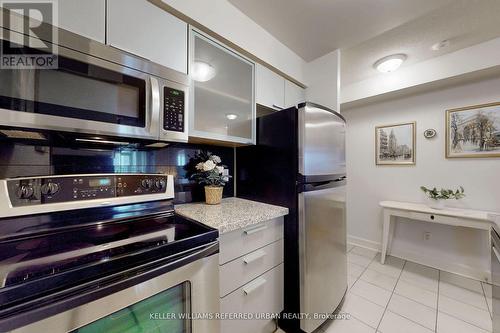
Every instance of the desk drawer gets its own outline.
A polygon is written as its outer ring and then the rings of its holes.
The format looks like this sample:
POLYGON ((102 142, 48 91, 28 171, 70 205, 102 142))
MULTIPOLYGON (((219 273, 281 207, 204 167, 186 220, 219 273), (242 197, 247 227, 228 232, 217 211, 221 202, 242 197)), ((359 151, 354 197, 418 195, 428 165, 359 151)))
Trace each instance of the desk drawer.
MULTIPOLYGON (((280 265, 257 278, 232 293, 221 299, 221 313, 227 313, 259 314, 268 313, 277 314, 283 310, 283 264, 280 265)), ((255 315, 252 320, 221 320, 221 333, 270 333, 275 331, 276 327, 274 320, 270 319, 255 319, 255 315)))
POLYGON ((465 227, 484 230, 490 230, 491 225, 491 221, 470 218, 458 216, 454 216, 440 215, 439 212, 435 213, 427 213, 408 211, 390 210, 389 215, 405 218, 413 220, 428 222, 459 227, 465 227))
POLYGON ((221 266, 220 267, 220 296, 223 297, 250 281, 256 278, 267 271, 283 262, 283 239, 281 239, 264 247, 231 261, 221 266))
POLYGON ((244 228, 220 235, 220 249, 219 262, 221 265, 234 259, 242 256, 276 241, 283 238, 283 216, 244 228))
POLYGON ((456 225, 461 225, 460 223, 461 219, 459 218, 447 216, 438 215, 436 214, 426 213, 410 212, 410 217, 408 218, 419 220, 433 222, 441 224, 456 225))

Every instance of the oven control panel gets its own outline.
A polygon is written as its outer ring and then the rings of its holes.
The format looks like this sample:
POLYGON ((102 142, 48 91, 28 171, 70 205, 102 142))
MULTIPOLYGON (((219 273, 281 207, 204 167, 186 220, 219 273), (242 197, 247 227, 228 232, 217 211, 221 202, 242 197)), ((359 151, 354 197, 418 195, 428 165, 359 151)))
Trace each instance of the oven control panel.
POLYGON ((164 100, 163 111, 164 115, 163 120, 164 120, 163 127, 166 130, 180 132, 184 132, 185 104, 185 95, 184 91, 168 87, 164 87, 164 100))
POLYGON ((157 194, 166 193, 168 179, 168 175, 152 174, 104 174, 100 175, 77 175, 36 177, 13 179, 6 180, 9 199, 13 207, 22 206, 92 200, 93 199, 106 199, 135 196, 150 194, 157 194))

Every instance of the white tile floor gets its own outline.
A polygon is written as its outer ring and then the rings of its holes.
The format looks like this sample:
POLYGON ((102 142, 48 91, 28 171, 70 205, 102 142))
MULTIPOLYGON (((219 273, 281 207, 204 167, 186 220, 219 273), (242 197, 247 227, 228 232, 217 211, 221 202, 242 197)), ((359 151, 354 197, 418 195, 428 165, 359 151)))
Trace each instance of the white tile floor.
POLYGON ((388 256, 385 265, 380 264, 380 254, 363 248, 349 246, 348 251, 348 290, 342 311, 351 314, 351 319, 331 321, 315 332, 319 333, 482 333, 492 332, 491 307, 491 285, 397 258, 388 256))

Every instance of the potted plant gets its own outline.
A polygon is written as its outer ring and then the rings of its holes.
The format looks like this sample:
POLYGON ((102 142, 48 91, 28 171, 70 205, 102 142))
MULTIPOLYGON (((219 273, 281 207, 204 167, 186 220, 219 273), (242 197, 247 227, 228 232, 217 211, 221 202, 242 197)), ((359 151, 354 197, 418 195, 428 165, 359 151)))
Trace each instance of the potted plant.
POLYGON ((193 160, 197 161, 194 171, 190 178, 194 180, 200 185, 204 185, 205 193, 205 200, 207 204, 213 205, 220 204, 222 198, 223 188, 231 177, 222 162, 220 157, 209 152, 199 151, 201 152, 196 153, 193 160))
POLYGON ((450 189, 442 189, 438 190, 434 187, 433 189, 429 189, 421 185, 421 189, 431 200, 430 207, 436 209, 444 209, 446 200, 455 199, 457 200, 465 197, 464 189, 461 185, 457 190, 454 191, 450 189))

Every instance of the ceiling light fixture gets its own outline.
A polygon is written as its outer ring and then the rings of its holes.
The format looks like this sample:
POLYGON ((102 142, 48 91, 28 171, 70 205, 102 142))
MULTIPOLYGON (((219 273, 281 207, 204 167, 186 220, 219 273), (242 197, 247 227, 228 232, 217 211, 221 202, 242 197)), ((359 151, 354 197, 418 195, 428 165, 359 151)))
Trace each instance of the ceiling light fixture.
POLYGON ((235 120, 238 116, 239 115, 233 114, 226 114, 226 118, 230 120, 235 120))
POLYGON ((382 58, 375 62, 373 66, 379 71, 383 73, 385 73, 392 72, 398 69, 401 65, 407 58, 408 57, 404 54, 393 54, 395 55, 390 55, 386 57, 382 58))
POLYGON ((215 77, 216 73, 216 71, 214 67, 207 63, 202 61, 196 61, 193 63, 192 74, 192 78, 196 81, 201 82, 205 82, 210 80, 215 77))

